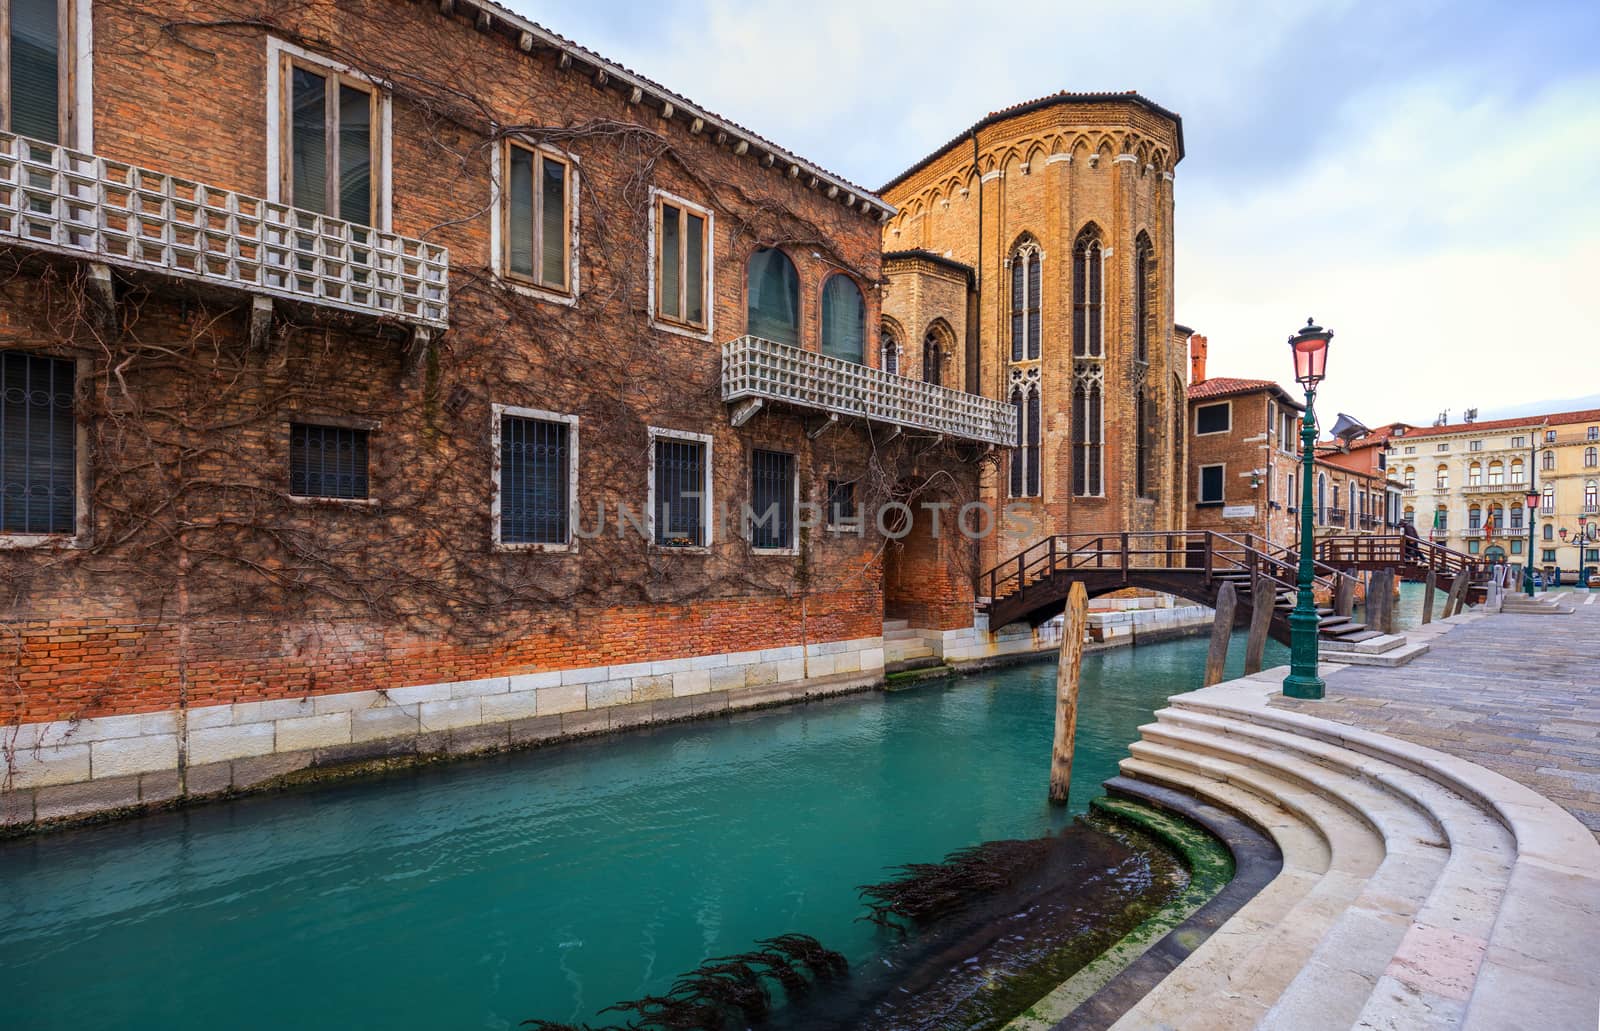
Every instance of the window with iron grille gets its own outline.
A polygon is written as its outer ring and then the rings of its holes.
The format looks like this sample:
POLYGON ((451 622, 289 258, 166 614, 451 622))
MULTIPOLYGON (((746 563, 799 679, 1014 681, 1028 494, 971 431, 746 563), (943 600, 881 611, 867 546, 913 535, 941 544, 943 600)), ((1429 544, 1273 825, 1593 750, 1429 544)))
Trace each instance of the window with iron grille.
POLYGON ((499 477, 499 542, 507 544, 533 544, 564 545, 570 543, 570 527, 573 442, 573 422, 499 413, 500 462, 499 477))
POLYGON ((76 429, 74 415, 74 366, 71 361, 12 352, 0 352, 0 532, 15 534, 70 534, 76 532, 77 474, 76 429))
POLYGON ((368 455, 369 437, 368 430, 310 424, 295 423, 290 426, 290 493, 295 496, 340 499, 365 499, 369 497, 368 455))
POLYGON ((654 476, 651 508, 656 545, 664 547, 703 547, 707 545, 707 495, 708 445, 705 441, 660 435, 654 441, 654 476))
POLYGON ((839 526, 854 521, 857 517, 857 511, 854 481, 843 481, 829 478, 827 485, 828 489, 828 508, 827 517, 829 526, 839 526))
POLYGON ((795 460, 792 454, 757 449, 752 451, 751 470, 752 475, 750 540, 752 548, 775 550, 794 548, 795 460))

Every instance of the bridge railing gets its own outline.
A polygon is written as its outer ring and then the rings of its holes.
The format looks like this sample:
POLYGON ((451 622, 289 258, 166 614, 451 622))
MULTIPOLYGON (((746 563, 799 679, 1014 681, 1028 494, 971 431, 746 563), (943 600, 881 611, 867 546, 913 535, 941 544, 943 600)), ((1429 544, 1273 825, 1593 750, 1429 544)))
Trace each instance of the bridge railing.
POLYGON ((1424 538, 1394 533, 1353 536, 1329 536, 1317 541, 1316 559, 1332 566, 1374 568, 1386 566, 1432 568, 1438 575, 1453 576, 1465 570, 1474 582, 1488 576, 1488 565, 1468 555, 1424 538))

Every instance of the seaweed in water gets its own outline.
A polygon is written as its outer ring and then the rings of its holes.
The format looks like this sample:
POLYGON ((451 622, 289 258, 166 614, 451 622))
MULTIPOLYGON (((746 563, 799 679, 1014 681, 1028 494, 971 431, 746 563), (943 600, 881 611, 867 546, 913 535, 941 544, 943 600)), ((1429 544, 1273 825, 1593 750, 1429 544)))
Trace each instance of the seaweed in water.
POLYGON ((913 863, 894 868, 901 874, 887 881, 860 886, 858 890, 869 911, 863 918, 895 931, 930 922, 972 901, 975 896, 1004 888, 1043 863, 1057 842, 1053 837, 1030 839, 1009 839, 986 842, 951 852, 939 863, 913 863))
POLYGON ((521 1025, 536 1031, 719 1031, 736 1023, 740 1026, 765 1018, 774 1003, 767 981, 776 982, 790 999, 805 994, 817 983, 846 976, 849 968, 844 956, 806 935, 788 934, 756 943, 763 948, 733 956, 711 958, 677 980, 665 994, 617 1003, 601 1011, 633 1014, 625 1025, 600 1028, 541 1020, 526 1020, 521 1025))

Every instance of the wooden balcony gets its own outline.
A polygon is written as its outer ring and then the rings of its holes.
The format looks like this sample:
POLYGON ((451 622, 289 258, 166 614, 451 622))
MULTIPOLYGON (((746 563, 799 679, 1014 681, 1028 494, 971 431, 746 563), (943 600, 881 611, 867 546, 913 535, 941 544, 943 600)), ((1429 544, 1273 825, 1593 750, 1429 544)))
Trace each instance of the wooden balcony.
POLYGON ((0 132, 0 243, 287 300, 369 316, 418 329, 443 330, 448 322, 448 254, 444 247, 5 132, 0 132))
POLYGON ((852 417, 909 430, 1008 447, 1016 443, 1015 412, 1009 404, 979 395, 938 386, 790 345, 745 335, 722 344, 722 397, 725 402, 744 402, 733 414, 734 425, 741 425, 764 403, 779 403, 839 418, 852 417))

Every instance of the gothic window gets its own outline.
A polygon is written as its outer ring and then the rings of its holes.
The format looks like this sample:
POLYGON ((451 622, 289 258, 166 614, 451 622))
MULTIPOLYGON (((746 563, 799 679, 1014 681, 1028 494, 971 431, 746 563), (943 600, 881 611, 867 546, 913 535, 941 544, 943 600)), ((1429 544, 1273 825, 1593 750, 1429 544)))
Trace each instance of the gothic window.
POLYGON ((1145 387, 1141 387, 1135 392, 1136 432, 1135 444, 1136 452, 1136 492, 1138 497, 1151 497, 1153 490, 1151 471, 1154 449, 1154 403, 1145 387))
POLYGON ((1134 293, 1134 356, 1136 361, 1149 362, 1149 340, 1151 304, 1155 266, 1152 246, 1148 236, 1141 231, 1135 243, 1134 293))
POLYGON ((949 341, 948 336, 942 325, 936 322, 925 333, 923 348, 922 377, 925 382, 936 385, 943 385, 943 367, 949 356, 949 341))
POLYGON ((835 274, 828 279, 824 287, 822 301, 822 352, 827 355, 858 363, 863 362, 866 308, 860 291, 853 280, 842 274, 835 274))
POLYGON ((1076 357, 1099 357, 1103 356, 1102 335, 1102 250, 1098 230, 1091 224, 1081 231, 1073 247, 1073 286, 1074 308, 1073 352, 1076 357))
POLYGON ((1074 494, 1081 496, 1099 496, 1104 494, 1102 462, 1103 458, 1103 397, 1101 379, 1092 375, 1080 375, 1074 390, 1073 406, 1074 430, 1074 465, 1073 472, 1074 494))
POLYGON ((1013 252, 1010 260, 1011 272, 1011 361, 1037 360, 1040 356, 1041 310, 1041 253, 1036 243, 1026 238, 1013 252))
POLYGON ((1042 434, 1039 371, 1034 368, 1026 370, 1013 370, 1011 378, 1012 387, 1010 401, 1014 409, 1017 443, 1011 452, 1009 475, 1010 495, 1014 497, 1035 497, 1041 494, 1041 462, 1040 447, 1042 434))
POLYGON ((799 344, 799 280, 794 264, 782 251, 775 248, 759 248, 749 258, 747 273, 747 333, 759 338, 792 345, 799 344))
POLYGON ((881 329, 881 367, 883 371, 893 375, 900 375, 900 345, 891 328, 886 325, 881 329))

